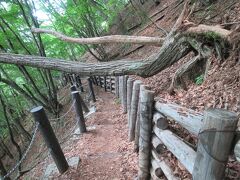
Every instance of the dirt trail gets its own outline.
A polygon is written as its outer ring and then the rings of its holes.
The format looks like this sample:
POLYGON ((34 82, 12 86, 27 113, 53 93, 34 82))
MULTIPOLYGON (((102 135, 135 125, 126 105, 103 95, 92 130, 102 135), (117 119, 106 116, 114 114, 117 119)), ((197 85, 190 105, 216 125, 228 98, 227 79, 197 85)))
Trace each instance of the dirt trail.
MULTIPOLYGON (((128 142, 127 131, 127 120, 126 115, 122 114, 121 105, 116 100, 113 94, 104 92, 105 91, 95 86, 97 97, 96 107, 97 111, 88 118, 86 123, 88 128, 90 128, 88 133, 78 136, 73 136, 70 138, 62 145, 65 156, 68 158, 80 156, 81 160, 77 169, 71 168, 65 173, 60 176, 56 174, 52 177, 47 177, 50 179, 65 179, 90 180, 119 179, 134 179, 137 174, 137 157, 136 153, 133 153, 133 144, 128 142)), ((48 157, 43 164, 48 164, 53 161, 48 157)), ((73 120, 74 122, 74 115, 73 120)))

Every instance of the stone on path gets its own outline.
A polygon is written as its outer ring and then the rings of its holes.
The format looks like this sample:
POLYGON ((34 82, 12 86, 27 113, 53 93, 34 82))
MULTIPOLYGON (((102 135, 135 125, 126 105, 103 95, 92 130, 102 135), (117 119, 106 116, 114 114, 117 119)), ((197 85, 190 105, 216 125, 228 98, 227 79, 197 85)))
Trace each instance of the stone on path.
MULTIPOLYGON (((52 164, 47 165, 47 167, 44 173, 44 175, 43 179, 49 179, 49 177, 54 175, 55 174, 59 173, 57 168, 55 164, 56 163, 52 163, 52 164)), ((68 158, 67 161, 70 167, 74 167, 72 168, 77 169, 80 161, 80 157, 70 157, 72 158, 68 158)))

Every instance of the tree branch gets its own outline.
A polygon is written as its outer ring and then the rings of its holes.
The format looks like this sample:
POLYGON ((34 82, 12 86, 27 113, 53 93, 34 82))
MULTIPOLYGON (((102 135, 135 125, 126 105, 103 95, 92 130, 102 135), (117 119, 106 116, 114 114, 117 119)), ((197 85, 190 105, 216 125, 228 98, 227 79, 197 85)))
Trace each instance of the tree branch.
POLYGON ((65 35, 55 31, 51 30, 36 28, 32 28, 32 32, 37 33, 43 33, 50 34, 60 39, 61 40, 68 42, 80 44, 95 44, 114 43, 122 43, 141 44, 148 45, 159 46, 163 43, 164 39, 164 38, 155 37, 137 36, 117 35, 106 36, 89 38, 77 38, 69 37, 65 35))

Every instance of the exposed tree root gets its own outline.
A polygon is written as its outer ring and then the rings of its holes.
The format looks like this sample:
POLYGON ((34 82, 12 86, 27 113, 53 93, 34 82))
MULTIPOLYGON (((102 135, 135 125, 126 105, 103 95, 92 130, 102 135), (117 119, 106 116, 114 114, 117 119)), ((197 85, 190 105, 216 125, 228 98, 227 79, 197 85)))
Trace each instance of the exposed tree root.
POLYGON ((201 71, 204 72, 205 76, 204 76, 205 78, 207 73, 210 65, 209 62, 210 62, 209 58, 211 54, 211 50, 207 47, 198 42, 195 42, 194 45, 195 50, 198 51, 198 55, 193 58, 189 61, 181 66, 175 73, 170 86, 168 90, 169 94, 174 94, 174 90, 177 86, 181 86, 184 90, 187 90, 187 86, 185 82, 184 83, 183 75, 187 72, 191 70, 193 70, 194 73, 197 73, 196 69, 196 64, 200 65, 201 67, 197 67, 199 69, 206 69, 201 71), (202 62, 201 66, 200 63, 200 62, 202 62), (202 61, 205 61, 203 62, 202 61))
POLYGON ((199 55, 197 56, 196 56, 192 59, 186 63, 181 66, 175 73, 170 86, 168 90, 170 94, 174 94, 174 89, 178 86, 180 85, 184 90, 187 90, 187 86, 183 79, 183 74, 190 70, 197 62, 202 60, 202 59, 199 55))

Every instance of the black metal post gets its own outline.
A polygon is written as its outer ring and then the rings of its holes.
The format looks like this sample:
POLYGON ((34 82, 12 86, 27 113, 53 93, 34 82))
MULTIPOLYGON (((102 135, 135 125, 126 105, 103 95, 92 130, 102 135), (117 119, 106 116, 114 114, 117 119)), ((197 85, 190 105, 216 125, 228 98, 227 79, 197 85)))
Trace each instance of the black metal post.
POLYGON ((47 146, 49 149, 51 155, 58 169, 61 174, 65 172, 68 168, 69 166, 66 160, 59 143, 57 139, 51 126, 47 116, 42 106, 38 106, 40 107, 33 108, 31 111, 36 122, 38 122, 41 133, 43 136, 47 146))
POLYGON ((79 85, 79 87, 81 92, 85 92, 84 91, 81 79, 79 75, 77 77, 77 82, 79 85))
POLYGON ((92 98, 93 102, 96 102, 96 100, 93 87, 92 82, 90 78, 86 79, 88 80, 88 84, 89 88, 92 98))
MULTIPOLYGON (((87 113, 89 112, 89 110, 87 106, 83 100, 83 99, 79 93, 79 95, 80 101, 82 105, 83 110, 87 113)), ((77 89, 75 85, 74 85, 70 87, 71 91, 72 92, 77 91, 77 89)))
POLYGON ((77 91, 77 89, 75 85, 73 85, 70 87, 71 91, 71 92, 76 91, 77 91))
POLYGON ((73 91, 72 94, 73 99, 75 102, 74 101, 76 115, 76 119, 79 127, 80 133, 83 133, 87 131, 86 128, 85 122, 83 114, 83 112, 82 108, 80 95, 78 91, 73 91))
POLYGON ((97 78, 95 77, 97 76, 93 76, 94 79, 97 86, 99 85, 98 82, 97 78))
POLYGON ((98 76, 99 84, 100 87, 102 87, 101 76, 98 76))

